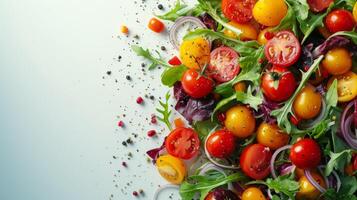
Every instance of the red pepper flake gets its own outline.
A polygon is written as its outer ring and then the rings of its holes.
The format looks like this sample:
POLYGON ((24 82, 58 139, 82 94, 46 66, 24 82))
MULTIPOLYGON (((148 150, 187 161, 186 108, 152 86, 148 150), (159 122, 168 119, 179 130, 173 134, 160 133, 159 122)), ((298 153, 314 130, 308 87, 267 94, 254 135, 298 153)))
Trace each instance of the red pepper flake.
POLYGON ((147 133, 148 137, 152 137, 156 135, 156 131, 154 130, 149 130, 147 133))
POLYGON ((120 120, 118 123, 119 128, 120 127, 124 127, 124 122, 120 120))
POLYGON ((123 167, 127 167, 127 163, 123 161, 122 164, 123 167))
POLYGON ((156 124, 157 122, 157 120, 156 115, 152 114, 151 118, 151 122, 152 124, 156 124))
POLYGON ((134 191, 132 192, 133 196, 138 196, 139 195, 137 191, 134 191))
POLYGON ((220 113, 220 115, 219 113, 217 117, 219 121, 223 123, 225 121, 226 117, 225 113, 220 113))
POLYGON ((175 65, 173 66, 181 65, 182 64, 178 57, 176 56, 173 57, 167 62, 171 65, 175 65))
POLYGON ((136 100, 137 105, 138 104, 142 104, 143 102, 144 101, 142 97, 138 97, 136 100))

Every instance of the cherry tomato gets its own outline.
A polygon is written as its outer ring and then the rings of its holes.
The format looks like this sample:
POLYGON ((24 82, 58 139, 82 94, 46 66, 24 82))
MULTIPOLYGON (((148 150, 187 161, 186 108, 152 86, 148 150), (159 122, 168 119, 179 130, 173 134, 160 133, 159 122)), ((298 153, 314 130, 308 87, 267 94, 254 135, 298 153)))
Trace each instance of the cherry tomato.
POLYGON ((338 75, 343 74, 349 71, 352 67, 352 57, 350 53, 347 49, 338 47, 330 50, 327 52, 322 63, 323 68, 329 73, 333 75, 338 75))
POLYGON ((223 14, 229 19, 239 23, 244 23, 249 22, 252 18, 252 10, 255 3, 255 0, 222 0, 222 4, 221 5, 223 14))
POLYGON ((240 158, 240 165, 242 169, 243 172, 248 176, 254 179, 263 179, 268 176, 270 172, 270 168, 269 166, 272 155, 272 154, 269 148, 261 144, 253 144, 251 145, 246 147, 243 151, 240 158))
POLYGON ((329 7, 330 4, 334 2, 334 0, 307 0, 307 4, 308 3, 311 10, 315 12, 320 12, 324 10, 329 7))
POLYGON ((290 122, 296 126, 300 123, 301 119, 302 118, 299 118, 296 116, 291 115, 290 118, 290 122))
POLYGON ((228 29, 226 29, 224 30, 224 34, 232 38, 236 38, 235 39, 239 37, 240 40, 256 40, 258 34, 256 28, 250 23, 237 23, 233 21, 232 21, 228 23, 241 31, 241 34, 238 36, 232 31, 228 29))
POLYGON ((230 190, 229 190, 222 188, 217 188, 212 191, 208 193, 204 200, 223 200, 221 199, 228 200, 239 200, 239 199, 235 193, 230 190))
POLYGON ((161 156, 157 159, 156 164, 158 170, 161 176, 167 180, 169 182, 175 184, 180 184, 184 179, 186 175, 187 171, 184 162, 180 160, 180 159, 170 155, 164 155, 162 156, 161 156))
POLYGON ((171 65, 175 65, 173 66, 181 65, 182 64, 178 57, 176 56, 173 57, 167 62, 171 65))
POLYGON ((277 125, 278 124, 269 124, 264 122, 263 121, 258 128, 257 133, 257 142, 263 145, 268 147, 273 150, 275 150, 285 145, 289 142, 289 135, 281 130, 277 125))
POLYGON ((355 26, 355 22, 353 16, 349 11, 342 9, 338 9, 331 12, 326 16, 325 20, 325 24, 330 32, 333 33, 341 31, 352 31, 355 26))
POLYGON ((181 44, 179 51, 182 64, 191 69, 195 69, 198 70, 202 68, 204 66, 209 63, 210 57, 210 46, 209 42, 205 39, 201 37, 199 37, 194 39, 188 40, 184 40, 181 44))
POLYGON ((198 152, 200 145, 200 141, 198 137, 198 135, 194 130, 190 128, 179 127, 175 129, 166 137, 165 142, 165 146, 168 153, 173 156, 183 159, 189 159, 195 156, 198 152))
POLYGON ((273 66, 271 70, 263 75, 262 80, 261 87, 264 94, 270 100, 279 102, 284 101, 290 98, 290 97, 294 92, 296 88, 296 82, 293 73, 282 67, 273 66))
POLYGON ((269 27, 267 28, 266 28, 260 31, 257 39, 258 43, 262 45, 265 45, 268 41, 270 39, 274 36, 273 31, 272 33, 273 28, 269 27), (267 37, 268 35, 268 39, 267 37), (272 37, 269 37, 270 36, 272 37))
POLYGON ((255 20, 259 23, 265 26, 277 26, 285 16, 287 14, 288 8, 284 0, 259 0, 254 6, 253 11, 253 15, 255 20))
POLYGON ((295 63, 298 59, 301 53, 301 47, 299 41, 293 33, 289 31, 281 31, 277 33, 276 33, 274 37, 268 41, 265 47, 265 55, 269 62, 277 66, 283 67, 287 67, 290 66, 295 63))
POLYGON ((212 91, 213 87, 213 81, 200 74, 196 71, 192 69, 188 69, 184 74, 181 80, 184 91, 190 96, 194 98, 201 98, 207 95, 212 91))
POLYGON ((320 112, 322 104, 322 98, 321 94, 317 91, 315 87, 309 84, 308 84, 300 91, 294 100, 293 105, 293 109, 294 113, 298 118, 305 119, 311 119, 317 116, 320 112))
POLYGON ((235 106, 230 108, 226 113, 226 118, 224 122, 225 127, 230 131, 236 136, 240 138, 245 138, 253 134, 255 127, 255 119, 251 109, 243 105, 237 105, 235 106))
POLYGON ((264 195, 260 189, 256 187, 250 187, 246 189, 245 189, 242 195, 242 200, 266 200, 265 196, 264 195))
POLYGON ((207 73, 215 79, 216 81, 221 82, 226 82, 232 79, 239 73, 240 69, 240 67, 238 61, 239 56, 238 55, 234 50, 228 47, 219 47, 212 51, 211 54, 210 64, 209 64, 207 69, 207 73))
POLYGON ((320 162, 321 158, 321 151, 319 145, 312 139, 305 138, 300 140, 293 145, 290 152, 290 159, 294 165, 295 165, 299 168, 304 169, 309 169, 317 167, 320 162))
MULTIPOLYGON (((300 186, 299 190, 296 195, 296 199, 299 200, 314 200, 319 199, 319 198, 321 194, 319 190, 313 186, 307 178, 303 175, 298 181, 300 186)), ((326 184, 325 184, 324 180, 319 174, 311 172, 311 174, 314 180, 320 185, 324 188, 326 188, 326 184)))
POLYGON ((151 18, 148 25, 149 29, 150 29, 155 32, 158 33, 162 32, 163 31, 165 26, 164 25, 161 21, 155 18, 151 18))
POLYGON ((219 158, 223 158, 227 157, 231 154, 232 154, 235 148, 235 139, 234 135, 230 132, 226 130, 220 130, 213 133, 208 137, 207 141, 206 146, 208 153, 214 157, 219 158))
POLYGON ((237 83, 234 85, 235 92, 236 91, 245 92, 247 88, 246 84, 244 84, 246 83, 242 81, 237 83))
POLYGON ((357 76, 354 72, 350 71, 344 74, 331 77, 328 82, 327 87, 328 87, 328 89, 335 79, 337 79, 338 100, 340 102, 347 102, 352 100, 357 97, 357 76))

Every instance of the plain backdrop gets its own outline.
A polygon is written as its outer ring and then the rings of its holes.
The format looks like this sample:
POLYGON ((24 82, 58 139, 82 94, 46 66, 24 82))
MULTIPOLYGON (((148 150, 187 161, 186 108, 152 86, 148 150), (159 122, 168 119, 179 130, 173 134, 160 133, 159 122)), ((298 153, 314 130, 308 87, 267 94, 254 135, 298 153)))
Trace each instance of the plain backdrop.
MULTIPOLYGON (((159 97, 163 97, 168 89, 160 86, 159 79, 160 69, 143 72, 141 68, 142 59, 135 56, 130 50, 130 45, 136 43, 151 49, 160 49, 160 45, 165 45, 169 51, 161 53, 164 57, 173 55, 166 34, 154 34, 145 27, 153 12, 160 12, 157 8, 158 0, 0 0, 0 7, 0 200, 69 200, 136 199, 131 193, 142 188, 146 194, 139 199, 151 199, 158 185, 166 183, 158 174, 154 166, 147 162, 145 151, 162 143, 164 131, 163 126, 149 124, 151 114, 155 112, 159 97), (145 98, 145 105, 136 105, 135 99, 146 94, 155 95, 155 101, 145 98), (129 38, 119 33, 121 24, 126 24, 130 31, 129 38), (147 138, 146 131, 154 129, 161 133, 158 138, 147 138), (125 148, 121 143, 130 136, 135 143, 125 148), (123 120, 125 124, 124 130, 116 125, 119 120, 123 120), (128 162, 128 169, 121 166, 123 161, 128 162), (132 77, 131 81, 125 80, 126 74, 132 77), (139 40, 133 38, 136 34, 140 36, 139 40), (132 157, 127 155, 132 152, 132 157)), ((175 0, 162 2, 166 8, 175 0)))

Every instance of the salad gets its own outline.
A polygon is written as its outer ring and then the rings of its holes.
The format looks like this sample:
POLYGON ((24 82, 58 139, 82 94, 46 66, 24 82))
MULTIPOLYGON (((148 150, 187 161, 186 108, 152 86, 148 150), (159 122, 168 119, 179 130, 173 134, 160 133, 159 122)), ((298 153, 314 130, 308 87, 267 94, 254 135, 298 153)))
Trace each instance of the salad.
POLYGON ((167 133, 162 146, 147 152, 160 174, 169 183, 157 189, 153 199, 157 199, 161 191, 167 188, 177 188, 182 200, 198 199, 203 200, 280 200, 304 200, 325 199, 356 200, 357 187, 357 33, 355 29, 357 21, 357 4, 355 0, 199 0, 195 6, 189 6, 178 0, 171 10, 150 20, 149 29, 160 34, 165 28, 164 22, 170 24, 169 37, 173 49, 177 51, 177 56, 165 59, 136 44, 131 48, 135 53, 151 62, 149 69, 153 70, 160 66, 164 68, 161 77, 162 84, 170 88, 164 101, 160 101, 157 118, 167 126, 167 133), (174 112, 182 117, 171 120, 174 112), (171 99, 175 102, 172 108, 169 103, 171 99))

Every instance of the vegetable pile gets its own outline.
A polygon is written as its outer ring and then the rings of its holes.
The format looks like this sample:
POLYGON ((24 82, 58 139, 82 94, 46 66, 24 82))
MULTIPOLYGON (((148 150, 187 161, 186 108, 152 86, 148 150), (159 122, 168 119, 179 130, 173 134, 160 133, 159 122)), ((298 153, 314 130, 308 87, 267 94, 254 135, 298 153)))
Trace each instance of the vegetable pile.
POLYGON ((172 94, 167 93, 165 101, 160 103, 158 119, 167 126, 168 132, 161 147, 147 151, 160 175, 170 183, 158 189, 153 199, 157 199, 163 189, 170 188, 178 188, 182 200, 198 199, 203 200, 250 200, 325 199, 356 200, 357 181, 357 33, 355 29, 357 21, 357 0, 201 0, 193 7, 184 4, 178 0, 171 11, 150 20, 149 28, 158 34, 166 28, 162 20, 170 21, 174 23, 170 30, 169 39, 178 55, 167 61, 159 55, 154 55, 148 50, 138 46, 131 46, 135 53, 151 62, 150 70, 161 66, 165 68, 161 76, 162 84, 172 89, 172 94), (177 112, 181 117, 172 121, 172 112, 177 112), (170 96, 174 101, 174 108, 169 106, 170 96))

